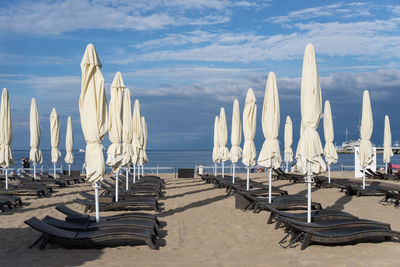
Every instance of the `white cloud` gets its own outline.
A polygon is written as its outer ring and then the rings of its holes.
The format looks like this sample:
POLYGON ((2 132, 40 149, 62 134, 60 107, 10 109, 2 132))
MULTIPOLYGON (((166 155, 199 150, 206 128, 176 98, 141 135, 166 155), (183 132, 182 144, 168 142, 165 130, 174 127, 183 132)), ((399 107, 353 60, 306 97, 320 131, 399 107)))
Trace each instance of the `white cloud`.
POLYGON ((102 1, 74 0, 57 0, 55 1, 44 1, 34 2, 26 1, 17 5, 10 4, 0 10, 0 30, 3 32, 13 31, 14 32, 34 34, 58 34, 71 31, 92 29, 133 30, 148 30, 161 29, 168 26, 193 25, 203 25, 223 23, 229 20, 228 12, 223 9, 230 2, 219 0, 210 0, 204 1, 198 0, 182 1, 184 0, 166 1, 102 1), (185 12, 189 10, 195 10, 200 9, 198 15, 193 16, 188 16, 185 12), (207 15, 202 14, 201 10, 206 8, 210 9, 207 15))

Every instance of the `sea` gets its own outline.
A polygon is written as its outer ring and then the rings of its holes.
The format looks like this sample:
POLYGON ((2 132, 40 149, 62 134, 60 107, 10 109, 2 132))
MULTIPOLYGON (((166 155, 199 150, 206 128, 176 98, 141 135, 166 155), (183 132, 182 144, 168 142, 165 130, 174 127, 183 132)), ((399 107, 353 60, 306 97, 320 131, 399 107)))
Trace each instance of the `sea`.
MULTIPOLYGON (((149 160, 148 164, 145 165, 145 169, 146 173, 157 173, 157 168, 159 172, 170 173, 176 172, 177 169, 182 168, 191 168, 195 169, 198 165, 202 164, 204 167, 206 172, 210 172, 213 165, 212 158, 212 151, 204 150, 150 150, 146 152, 149 160)), ((343 170, 347 171, 354 170, 354 154, 339 154, 339 161, 335 164, 331 165, 331 171, 339 171, 343 170)), ((51 163, 51 150, 42 150, 43 158, 43 163, 37 166, 38 170, 45 172, 53 170, 53 163, 51 163)), ((85 157, 85 153, 77 150, 74 153, 74 162, 71 166, 71 170, 82 170, 85 157)), ((22 168, 21 159, 25 157, 29 157, 29 150, 13 150, 15 165, 10 168, 22 168)), ((68 169, 68 165, 64 161, 65 151, 61 151, 62 155, 57 165, 57 172, 68 169)), ((377 154, 377 164, 378 168, 384 167, 383 158, 383 154, 377 154)), ((395 154, 392 158, 391 162, 395 164, 400 164, 400 155, 395 154)), ((246 172, 244 165, 239 162, 236 168, 236 172, 246 172)), ((230 162, 226 160, 225 164, 226 172, 230 172, 230 162)), ((106 170, 110 172, 110 168, 107 165, 106 170)), ((105 160, 106 158, 106 154, 104 154, 105 160)), ((218 167, 222 167, 220 163, 218 167)))

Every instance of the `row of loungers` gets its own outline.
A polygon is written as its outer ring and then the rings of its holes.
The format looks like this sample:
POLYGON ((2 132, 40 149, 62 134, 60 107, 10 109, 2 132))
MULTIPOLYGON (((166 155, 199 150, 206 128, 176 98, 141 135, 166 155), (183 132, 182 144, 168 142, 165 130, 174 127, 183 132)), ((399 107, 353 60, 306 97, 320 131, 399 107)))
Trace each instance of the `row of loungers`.
MULTIPOLYGON (((276 223, 275 228, 281 228, 285 231, 286 235, 279 243, 282 247, 293 247, 296 243, 301 242, 301 249, 304 250, 312 243, 325 244, 329 245, 356 242, 373 239, 400 240, 400 232, 391 230, 390 225, 385 223, 369 220, 360 219, 353 215, 342 211, 327 210, 323 210, 319 203, 312 202, 313 210, 311 214, 312 222, 307 224, 307 212, 287 212, 298 209, 306 209, 307 203, 304 197, 296 196, 290 196, 286 194, 279 195, 279 192, 273 190, 275 196, 269 204, 267 197, 253 196, 251 190, 245 190, 239 181, 235 191, 236 197, 236 206, 244 210, 252 210, 259 213, 262 209, 271 213, 267 223, 269 224, 276 223)), ((207 174, 200 177, 206 182, 215 184, 218 187, 222 187, 224 180, 232 178, 228 176, 223 177, 207 174)), ((254 187, 263 188, 260 184, 253 184, 254 187)))
POLYGON ((72 184, 85 182, 82 176, 74 177, 66 175, 60 176, 60 175, 55 179, 50 175, 42 175, 38 174, 36 181, 33 176, 26 173, 14 174, 16 173, 11 173, 8 178, 9 179, 8 188, 6 190, 5 179, 4 175, 0 176, 0 210, 3 212, 11 209, 17 207, 21 207, 22 203, 21 196, 36 196, 40 197, 47 196, 51 195, 54 191, 54 187, 64 188, 65 187, 72 184))
MULTIPOLYGON (((24 222, 41 233, 40 237, 30 246, 33 247, 40 243, 39 249, 44 249, 48 243, 55 244, 67 248, 79 248, 110 247, 128 245, 141 245, 146 244, 152 249, 158 249, 156 241, 162 238, 163 234, 160 228, 164 227, 158 220, 156 215, 147 213, 137 212, 124 213, 110 216, 101 216, 101 220, 98 224, 93 217, 86 214, 82 214, 63 205, 60 205, 55 208, 66 216, 64 220, 61 220, 48 216, 41 220, 34 217, 24 222)), ((104 190, 100 196, 100 211, 131 210, 143 210, 152 209, 159 211, 159 204, 157 200, 162 197, 164 185, 164 181, 160 178, 155 176, 148 176, 139 180, 137 184, 131 184, 130 190, 122 192, 123 197, 119 197, 119 201, 115 203, 115 197, 112 187, 115 189, 115 185, 112 184, 112 179, 102 181, 102 185, 104 190), (159 192, 162 195, 156 196, 153 192, 159 192), (146 195, 144 188, 152 194, 146 195), (144 190, 135 190, 140 187, 144 190)), ((81 204, 85 207, 85 211, 94 211, 94 203, 93 196, 89 194, 83 194, 84 199, 76 199, 75 201, 81 204)))

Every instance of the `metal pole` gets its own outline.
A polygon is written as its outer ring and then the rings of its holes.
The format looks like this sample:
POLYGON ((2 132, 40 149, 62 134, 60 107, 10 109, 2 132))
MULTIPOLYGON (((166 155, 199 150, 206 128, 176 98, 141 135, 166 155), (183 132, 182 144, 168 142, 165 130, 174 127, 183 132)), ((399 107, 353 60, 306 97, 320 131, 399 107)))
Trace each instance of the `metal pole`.
POLYGON ((70 170, 71 165, 69 164, 68 163, 68 167, 69 177, 71 174, 71 168, 70 170))
POLYGON ((385 173, 388 173, 388 169, 387 166, 388 168, 388 163, 386 161, 385 163, 385 173))
POLYGON ((36 182, 36 162, 34 162, 33 166, 34 164, 34 179, 36 182))
POLYGON ((272 168, 269 168, 269 203, 271 203, 272 199, 272 168))
POLYGON ((247 166, 247 190, 249 190, 249 179, 250 173, 249 168, 251 167, 247 166))
POLYGON ((365 188, 365 167, 363 170, 363 184, 362 185, 364 190, 365 188))
POLYGON ((224 178, 224 161, 222 161, 222 178, 224 178))
POLYGON ((311 180, 312 176, 311 171, 311 163, 307 161, 307 170, 308 168, 307 175, 308 193, 308 201, 307 218, 307 222, 310 223, 311 221, 311 199, 312 201, 311 192, 311 180))
POLYGON ((129 167, 126 167, 126 191, 128 191, 129 176, 129 167))
POLYGON ((133 183, 137 182, 136 181, 136 168, 134 164, 133 166, 133 183))
POLYGON ((115 188, 115 202, 118 202, 118 198, 119 184, 119 172, 117 172, 119 171, 115 172, 116 176, 115 182, 116 180, 115 186, 116 190, 115 188))
POLYGON ((140 165, 137 165, 138 169, 137 172, 138 170, 138 180, 140 180, 140 165))
POLYGON ((331 183, 331 176, 330 169, 330 165, 328 165, 328 183, 331 183))
POLYGON ((233 173, 232 178, 232 182, 234 185, 235 181, 235 164, 232 164, 233 173))
POLYGON ((56 179, 56 164, 54 161, 53 165, 54 169, 54 179, 56 179))
POLYGON ((157 163, 157 170, 156 168, 157 173, 157 177, 159 174, 159 167, 157 163))
POLYGON ((100 222, 99 213, 99 204, 98 191, 99 185, 96 183, 95 182, 93 186, 95 189, 95 201, 96 217, 96 222, 98 223, 100 222))
POLYGON ((6 167, 5 172, 6 180, 5 187, 6 185, 6 190, 8 190, 8 170, 6 167))
POLYGON ((142 165, 142 178, 144 175, 144 165, 142 165))

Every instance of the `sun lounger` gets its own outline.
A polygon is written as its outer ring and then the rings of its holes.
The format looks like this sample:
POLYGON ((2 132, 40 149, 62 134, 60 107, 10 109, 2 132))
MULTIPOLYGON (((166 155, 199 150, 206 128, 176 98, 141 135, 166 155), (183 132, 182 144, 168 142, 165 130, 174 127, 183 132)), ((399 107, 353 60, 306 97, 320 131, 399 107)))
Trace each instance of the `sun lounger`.
POLYGON ((302 243, 301 249, 305 250, 312 242, 331 245, 336 244, 352 242, 369 239, 370 238, 384 237, 386 239, 390 239, 394 238, 400 241, 400 232, 392 231, 389 224, 382 223, 374 221, 358 219, 352 219, 330 220, 326 221, 309 223, 295 220, 278 216, 275 218, 285 225, 286 230, 288 233, 279 243, 285 247, 289 247, 297 241, 301 241, 302 243), (289 236, 291 236, 289 243, 285 245, 289 236))
MULTIPOLYGON (((160 211, 160 209, 158 203, 154 200, 125 200, 127 201, 123 201, 104 203, 99 202, 99 210, 101 211, 124 210, 151 210, 160 211)), ((94 200, 86 199, 75 199, 75 202, 85 206, 84 212, 91 211, 95 211, 95 204, 94 200)))
POLYGON ((41 242, 39 249, 44 249, 48 243, 55 244, 68 248, 82 248, 105 247, 109 247, 129 245, 137 245, 140 243, 146 243, 151 249, 156 249, 156 245, 149 230, 138 229, 127 231, 101 230, 86 232, 80 232, 64 230, 50 225, 43 222, 34 217, 30 219, 25 221, 26 224, 41 233, 41 236, 29 247, 31 248, 40 242, 41 242))
MULTIPOLYGON (((156 215, 152 214, 144 213, 129 212, 131 213, 121 213, 116 215, 108 216, 102 216, 101 219, 103 221, 107 221, 123 219, 130 218, 136 218, 143 219, 154 222, 156 224, 160 227, 161 226, 159 220, 158 220, 156 215)), ((67 221, 76 222, 94 222, 96 221, 95 217, 89 216, 90 215, 80 213, 73 210, 64 205, 57 205, 56 209, 67 216, 65 220, 67 221)))
MULTIPOLYGON (((315 210, 311 211, 311 218, 312 222, 316 222, 323 221, 338 219, 356 219, 357 217, 351 214, 342 211, 330 210, 326 210, 323 209, 319 210, 315 210)), ((307 212, 296 213, 288 212, 276 209, 271 206, 268 207, 270 214, 267 224, 271 224, 275 222, 275 217, 278 216, 295 220, 300 221, 307 221, 307 212)), ((276 229, 279 225, 279 222, 277 222, 276 229)))
POLYGON ((53 179, 49 179, 41 175, 37 174, 36 176, 36 180, 34 180, 34 177, 29 175, 25 173, 22 173, 18 176, 20 176, 19 180, 23 183, 39 183, 44 184, 48 186, 53 186, 66 187, 66 182, 61 180, 53 179))
MULTIPOLYGON (((120 186, 119 189, 119 195, 144 195, 142 194, 149 195, 153 195, 158 197, 162 197, 163 196, 163 192, 159 189, 153 187, 147 188, 149 187, 134 186, 130 186, 128 191, 126 191, 124 186, 120 186)), ((115 191, 115 185, 108 181, 103 180, 102 184, 101 182, 101 187, 105 190, 104 194, 107 195, 113 195, 115 191)))
POLYGON ((0 201, 3 200, 11 201, 9 202, 13 205, 12 206, 16 207, 18 206, 22 206, 22 202, 21 198, 16 196, 10 195, 0 195, 0 201))
POLYGON ((150 231, 154 238, 158 237, 158 226, 152 221, 145 220, 136 218, 128 218, 116 220, 109 221, 91 222, 88 221, 84 222, 78 222, 64 221, 48 216, 46 216, 42 221, 48 224, 58 228, 79 232, 90 231, 104 230, 125 231, 133 230, 138 229, 142 229, 150 231))
POLYGON ((24 185, 17 185, 19 186, 11 185, 9 183, 9 187, 8 190, 3 189, 5 188, 0 189, 0 195, 14 195, 18 196, 27 195, 32 195, 40 197, 47 195, 52 193, 46 188, 40 187, 31 187, 24 185))

